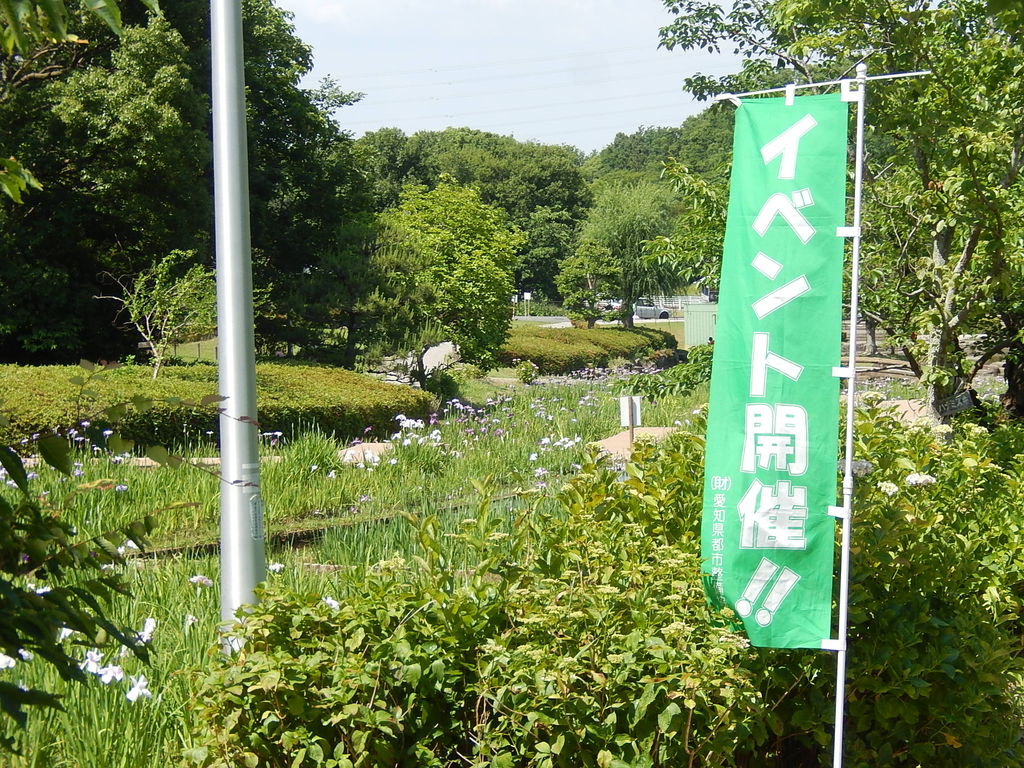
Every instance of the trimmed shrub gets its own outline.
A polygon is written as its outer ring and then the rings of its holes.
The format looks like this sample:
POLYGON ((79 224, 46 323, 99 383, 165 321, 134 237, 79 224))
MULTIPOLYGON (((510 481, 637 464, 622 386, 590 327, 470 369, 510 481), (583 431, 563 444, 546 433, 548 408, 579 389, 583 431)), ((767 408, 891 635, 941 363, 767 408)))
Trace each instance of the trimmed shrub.
POLYGON ((498 357, 502 365, 513 366, 520 360, 527 360, 535 364, 541 374, 563 374, 589 367, 605 367, 610 359, 619 358, 634 360, 648 356, 660 349, 674 349, 677 341, 672 334, 658 329, 644 327, 631 329, 613 328, 580 329, 574 328, 542 328, 527 326, 513 327, 507 342, 500 350, 498 357))
MULTIPOLYGON (((89 417, 101 409, 142 396, 157 401, 151 408, 130 409, 118 428, 121 436, 147 444, 174 445, 214 438, 218 428, 216 407, 196 408, 181 401, 197 402, 218 390, 216 367, 210 365, 170 366, 163 369, 161 377, 153 381, 149 367, 126 366, 108 371, 90 381, 84 397, 74 379, 82 374, 81 369, 69 366, 36 367, 0 365, 0 411, 9 417, 8 423, 0 427, 0 442, 11 443, 27 435, 45 431, 89 417)), ((380 436, 394 431, 394 416, 401 412, 414 419, 428 416, 434 401, 428 393, 337 368, 264 363, 257 365, 257 404, 261 431, 280 431, 288 434, 314 427, 324 432, 344 438, 362 435, 367 426, 380 436)))

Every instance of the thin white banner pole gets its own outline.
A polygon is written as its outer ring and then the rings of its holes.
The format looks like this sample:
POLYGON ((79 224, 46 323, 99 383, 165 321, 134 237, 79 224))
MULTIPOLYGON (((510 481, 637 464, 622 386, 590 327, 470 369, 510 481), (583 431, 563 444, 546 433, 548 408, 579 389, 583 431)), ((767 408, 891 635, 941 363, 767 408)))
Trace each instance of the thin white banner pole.
POLYGON ((218 363, 220 394, 225 398, 220 419, 221 475, 220 495, 221 569, 221 621, 230 622, 241 605, 255 602, 254 587, 265 578, 263 516, 260 486, 256 400, 253 297, 251 258, 241 12, 241 0, 211 0, 212 91, 214 140, 215 210, 218 329, 218 363))
POLYGON ((852 467, 856 386, 857 321, 859 312, 859 279, 861 236, 861 214, 864 148, 865 92, 868 68, 862 63, 857 66, 856 74, 857 92, 856 146, 853 206, 850 309, 848 339, 849 348, 848 359, 847 398, 841 539, 840 590, 838 609, 838 640, 833 767, 840 768, 843 764, 843 750, 847 648, 851 522, 854 482, 852 467))

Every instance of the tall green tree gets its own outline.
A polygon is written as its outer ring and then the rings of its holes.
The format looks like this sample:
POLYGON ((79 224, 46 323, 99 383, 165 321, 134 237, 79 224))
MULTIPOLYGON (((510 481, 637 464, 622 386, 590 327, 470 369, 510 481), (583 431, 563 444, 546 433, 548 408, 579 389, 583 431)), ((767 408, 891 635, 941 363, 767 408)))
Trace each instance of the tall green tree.
POLYGON ((418 147, 410 144, 410 138, 400 128, 386 127, 365 134, 355 141, 355 145, 361 166, 367 169, 371 182, 374 206, 378 211, 397 206, 403 189, 406 185, 436 181, 436 171, 426 165, 425 159, 418 151, 418 147))
MULTIPOLYGON (((81 62, 84 42, 75 32, 73 7, 71 13, 63 0, 49 0, 45 2, 24 0, 0 4, 0 102, 4 101, 15 88, 36 81, 58 77, 81 62)), ((22 194, 30 188, 40 189, 39 181, 16 157, 0 158, 0 190, 15 202, 21 202, 22 194)), ((120 9, 116 0, 97 0, 86 7, 116 35, 122 32, 120 9)), ((140 0, 153 13, 159 13, 158 0, 140 0)))
POLYGON ((461 184, 478 189, 482 202, 502 208, 512 223, 529 235, 520 252, 522 268, 516 275, 517 287, 557 298, 553 278, 560 262, 574 251, 576 233, 594 199, 581 170, 582 156, 575 148, 518 141, 514 138, 466 128, 450 128, 443 131, 422 131, 407 137, 396 129, 387 128, 364 135, 357 142, 357 146, 376 177, 375 190, 378 208, 394 206, 403 184, 418 183, 433 188, 446 173, 461 184))
POLYGON ((505 340, 511 323, 512 275, 516 265, 516 255, 524 240, 522 233, 508 222, 503 210, 482 201, 479 193, 448 178, 443 178, 432 191, 421 186, 407 188, 398 207, 385 215, 384 220, 404 244, 420 256, 423 267, 412 279, 433 297, 423 312, 421 325, 434 324, 442 330, 446 338, 457 344, 462 360, 486 367, 495 365, 497 351, 505 340))
MULTIPOLYGON (((360 226, 352 226, 371 206, 369 181, 355 155, 352 137, 341 128, 335 113, 360 98, 360 94, 343 90, 331 79, 311 88, 301 84, 313 67, 313 50, 297 36, 291 14, 272 0, 242 0, 250 195, 250 208, 255 283, 271 286, 269 316, 260 319, 261 336, 301 342, 308 340, 307 308, 312 316, 327 310, 321 304, 329 299, 329 292, 320 291, 317 307, 309 308, 310 274, 328 272, 353 286, 363 268, 360 249, 366 234, 360 226)), ((188 47, 194 85, 209 105, 210 62, 209 3, 205 0, 179 0, 163 10, 170 23, 181 32, 188 47)), ((202 183, 209 189, 213 177, 207 164, 202 183)))
MULTIPOLYGON (((178 249, 195 250, 210 264, 211 195, 208 2, 180 0, 167 8, 164 19, 148 20, 141 5, 126 5, 118 22, 120 40, 103 21, 84 11, 84 2, 71 8, 79 42, 44 42, 36 57, 7 55, 0 63, 0 124, 5 145, 32 170, 32 178, 10 172, 0 182, 21 196, 37 180, 43 190, 31 190, 33 204, 0 208, 0 297, 11 312, 0 320, 0 357, 21 361, 115 357, 130 350, 129 338, 116 327, 114 307, 91 299, 111 288, 97 283, 102 273, 130 276, 149 267, 154 255, 178 249), (37 307, 58 304, 66 311, 38 317, 37 307)), ((274 311, 259 324, 265 335, 287 337, 306 316, 309 275, 320 272, 321 259, 353 286, 361 267, 350 221, 359 217, 371 204, 366 180, 352 153, 352 141, 333 118, 334 111, 357 98, 328 81, 311 90, 299 84, 312 65, 311 50, 296 37, 288 14, 269 0, 246 0, 243 4, 247 82, 253 246, 256 284, 272 287, 274 311)), ((322 291, 318 301, 331 301, 330 291, 322 291)))
POLYGON ((114 310, 91 297, 102 292, 101 273, 127 274, 146 265, 154 252, 167 252, 177 246, 201 248, 208 228, 209 204, 201 180, 208 152, 203 104, 190 82, 183 40, 164 20, 156 19, 147 27, 127 27, 118 39, 99 21, 83 16, 79 29, 92 39, 89 62, 65 71, 63 78, 42 78, 12 89, 0 104, 0 120, 7 145, 16 155, 29 161, 43 189, 33 190, 25 204, 0 207, 0 303, 9 309, 0 320, 0 356, 15 360, 74 358, 83 355, 110 359, 125 349, 120 333, 112 325, 114 310), (61 312, 41 312, 39 308, 61 306, 61 312))
POLYGON ((648 250, 648 243, 656 238, 670 233, 673 219, 672 212, 677 202, 671 190, 664 185, 643 182, 632 185, 605 185, 599 191, 595 203, 581 231, 581 243, 591 243, 607 251, 617 267, 619 276, 618 293, 622 303, 620 318, 624 326, 633 328, 633 309, 636 302, 642 295, 662 292, 678 283, 680 277, 671 261, 651 254, 648 250))
MULTIPOLYGON (((698 95, 763 86, 779 63, 802 79, 848 75, 857 61, 866 60, 874 73, 930 70, 930 76, 870 86, 867 105, 870 129, 866 180, 863 289, 864 307, 896 340, 928 386, 933 410, 976 372, 980 362, 1021 343, 1020 317, 1009 309, 1021 292, 1020 200, 1023 192, 1020 171, 1024 156, 1024 55, 1017 30, 1001 26, 984 4, 970 0, 872 0, 851 5, 808 0, 780 0, 768 3, 739 3, 729 11, 700 0, 664 0, 676 19, 661 31, 665 47, 718 49, 731 44, 746 58, 742 72, 724 77, 693 76, 686 86, 698 95), (971 351, 965 341, 984 333, 981 348, 971 351)), ((1017 413, 1024 412, 1024 381, 1009 380, 1006 401, 1017 413)))
POLYGON ((563 298, 565 311, 571 320, 585 322, 588 328, 593 328, 597 320, 604 319, 613 314, 603 307, 610 296, 618 292, 621 281, 621 264, 614 259, 608 249, 591 241, 583 240, 573 255, 562 262, 556 281, 563 298))

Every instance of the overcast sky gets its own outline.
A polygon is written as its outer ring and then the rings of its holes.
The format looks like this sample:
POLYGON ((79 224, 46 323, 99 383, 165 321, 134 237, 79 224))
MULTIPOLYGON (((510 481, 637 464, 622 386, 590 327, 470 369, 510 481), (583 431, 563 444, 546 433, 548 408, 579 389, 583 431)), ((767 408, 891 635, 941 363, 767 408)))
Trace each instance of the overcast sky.
POLYGON ((682 78, 695 72, 724 73, 737 69, 733 56, 671 52, 658 48, 658 30, 673 19, 660 0, 278 0, 281 6, 293 12, 297 34, 314 49, 315 67, 310 86, 329 74, 346 90, 362 91, 366 98, 336 115, 343 127, 357 135, 382 127, 397 126, 409 134, 419 130, 438 130, 450 126, 467 126, 545 143, 572 144, 589 153, 609 144, 617 132, 633 132, 640 126, 675 126, 704 107, 681 91, 682 78))

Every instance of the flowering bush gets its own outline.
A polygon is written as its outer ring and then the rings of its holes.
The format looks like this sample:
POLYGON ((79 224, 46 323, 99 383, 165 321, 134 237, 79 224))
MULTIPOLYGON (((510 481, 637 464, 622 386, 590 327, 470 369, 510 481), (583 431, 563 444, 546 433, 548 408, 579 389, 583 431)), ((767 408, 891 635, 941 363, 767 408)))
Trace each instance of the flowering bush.
MULTIPOLYGON (((649 754, 658 758, 651 765, 686 765, 692 756, 714 754, 718 765, 735 765, 730 750, 752 731, 764 737, 759 693, 739 662, 748 652, 745 641, 718 618, 704 599, 693 548, 675 544, 607 511, 607 499, 594 493, 595 485, 615 482, 607 472, 593 468, 564 498, 566 516, 530 516, 515 535, 501 529, 484 504, 475 518, 467 521, 458 542, 478 554, 476 567, 460 572, 447 565, 433 517, 418 524, 424 554, 415 562, 391 561, 344 579, 330 605, 322 595, 298 595, 274 588, 262 593, 260 605, 241 622, 246 653, 222 662, 205 683, 201 701, 204 729, 190 755, 200 765, 450 766, 460 764, 515 766, 641 765, 649 754)), ((620 486, 618 500, 626 507, 636 502, 630 490, 620 486)))
POLYGON ((517 362, 514 370, 519 381, 525 384, 531 384, 539 377, 539 369, 536 364, 529 360, 523 360, 517 362))

